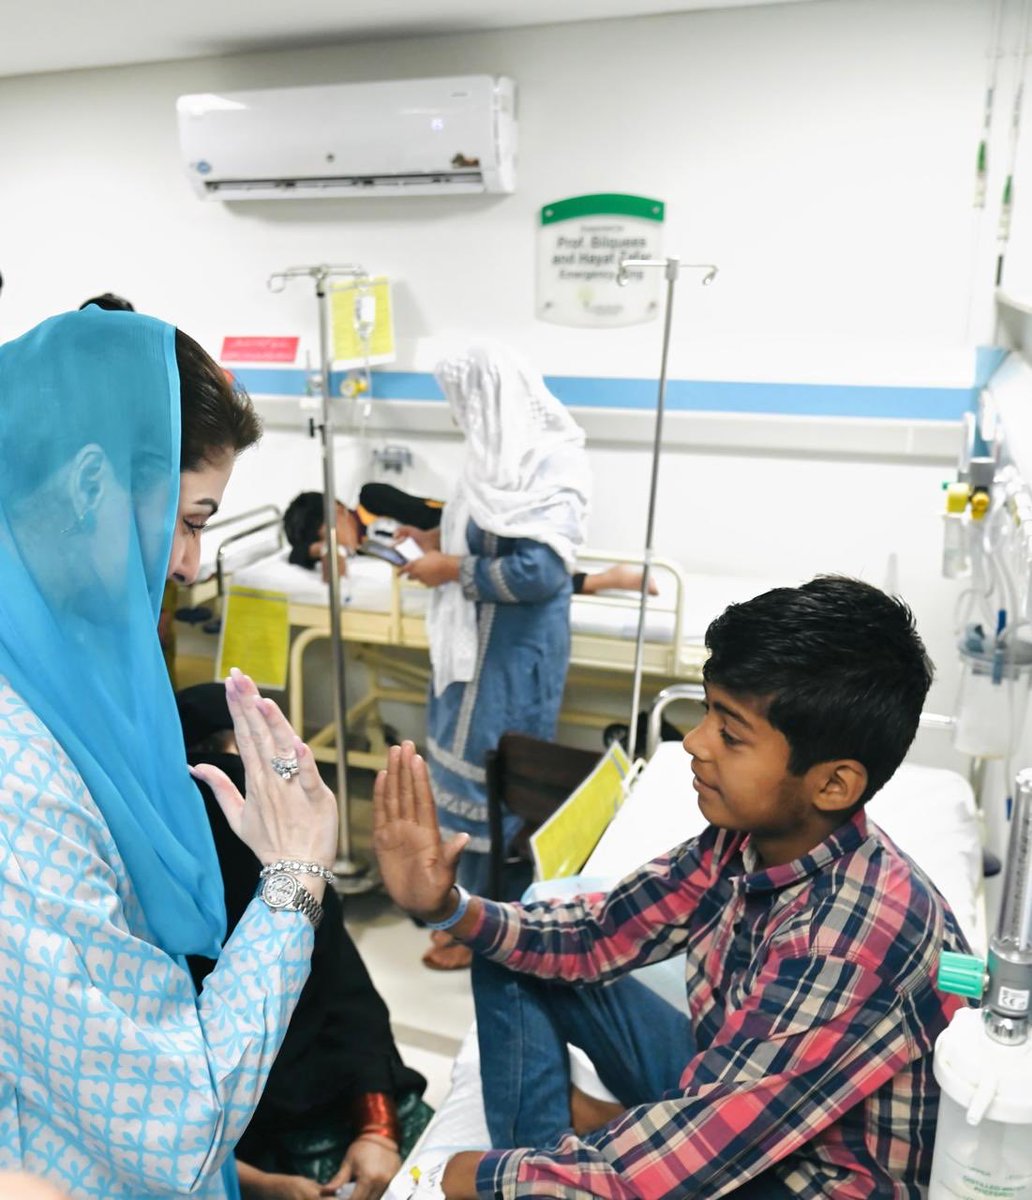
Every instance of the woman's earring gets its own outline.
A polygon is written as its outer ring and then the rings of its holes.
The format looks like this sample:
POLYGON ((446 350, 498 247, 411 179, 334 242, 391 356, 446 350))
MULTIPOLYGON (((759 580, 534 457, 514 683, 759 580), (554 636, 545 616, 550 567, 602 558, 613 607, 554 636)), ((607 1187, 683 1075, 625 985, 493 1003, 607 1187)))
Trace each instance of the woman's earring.
POLYGON ((96 520, 95 513, 91 510, 79 514, 73 523, 59 531, 59 536, 62 536, 74 533, 91 534, 96 530, 96 520))

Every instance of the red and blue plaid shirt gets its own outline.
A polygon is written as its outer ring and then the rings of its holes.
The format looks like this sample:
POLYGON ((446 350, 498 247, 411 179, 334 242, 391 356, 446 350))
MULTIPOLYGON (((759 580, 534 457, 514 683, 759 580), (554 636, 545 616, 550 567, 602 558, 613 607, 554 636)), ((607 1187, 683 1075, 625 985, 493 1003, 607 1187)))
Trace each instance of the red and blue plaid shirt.
POLYGON ((608 895, 523 906, 486 903, 470 943, 478 952, 532 975, 581 983, 602 983, 637 967, 685 953, 688 1008, 698 1050, 682 1073, 679 1090, 630 1110, 585 1140, 569 1134, 552 1148, 490 1151, 479 1165, 476 1184, 482 1197, 597 1197, 618 1199, 725 1195, 770 1169, 798 1197, 812 1198, 918 1197, 928 1179, 938 1099, 932 1068, 933 1041, 964 1001, 937 991, 933 983, 941 950, 967 948, 953 915, 932 883, 861 811, 809 854, 789 864, 760 871, 746 835, 712 828, 627 877, 608 895))

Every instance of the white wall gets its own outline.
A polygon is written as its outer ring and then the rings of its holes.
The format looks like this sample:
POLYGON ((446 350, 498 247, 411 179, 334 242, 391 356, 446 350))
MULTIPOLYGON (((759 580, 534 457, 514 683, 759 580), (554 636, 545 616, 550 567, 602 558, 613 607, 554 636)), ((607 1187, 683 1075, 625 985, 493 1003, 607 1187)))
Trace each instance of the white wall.
MULTIPOLYGON (((657 368, 659 328, 600 332, 550 327, 533 319, 534 228, 540 206, 567 195, 610 190, 638 192, 667 201, 667 251, 721 265, 718 285, 703 292, 686 279, 678 298, 670 374, 684 378, 964 387, 972 383, 974 342, 988 335, 995 213, 971 210, 974 154, 981 122, 988 12, 981 0, 827 0, 814 3, 334 47, 0 81, 0 336, 10 336, 100 290, 126 293, 144 310, 181 324, 215 351, 226 333, 314 333, 314 302, 303 286, 276 297, 265 291, 266 275, 289 264, 357 259, 395 279, 400 367, 428 370, 443 349, 485 333, 520 346, 547 373, 649 377, 657 368), (515 196, 222 204, 197 201, 180 169, 173 103, 182 92, 476 71, 511 74, 520 85, 520 170, 515 196)), ((942 672, 932 705, 949 708, 955 679, 950 629, 953 589, 938 578, 940 483, 949 473, 953 431, 918 422, 822 422, 679 414, 662 467, 657 547, 693 569, 796 580, 819 570, 850 570, 882 583, 890 553, 942 672)), ((647 491, 648 417, 585 412, 597 485, 591 540, 618 549, 640 542, 647 491)), ((316 448, 292 417, 242 464, 231 503, 235 509, 319 484, 316 448)), ((412 486, 438 489, 452 472, 459 449, 426 406, 397 405, 378 413, 379 427, 416 450, 412 486)), ((340 474, 345 495, 363 472, 369 445, 343 438, 340 474)))
MULTIPOLYGON (((639 192, 668 201, 668 251, 721 265, 719 287, 683 290, 671 374, 711 377, 715 346, 731 379, 769 353, 805 372, 809 357, 822 345, 938 347, 967 344, 974 152, 979 133, 988 15, 981 0, 829 0, 814 3, 395 41, 0 81, 0 236, 7 289, 0 322, 10 334, 101 289, 125 291, 146 310, 183 323, 214 347, 226 331, 307 330, 313 322, 306 295, 270 296, 263 287, 267 274, 289 263, 355 258, 397 279, 401 365, 431 366, 445 336, 481 330, 521 344, 547 373, 650 374, 655 359, 655 328, 603 335, 548 326, 533 320, 533 230, 539 207, 562 196, 604 190, 639 192), (178 156, 173 101, 182 92, 473 71, 506 72, 519 82, 521 155, 515 196, 204 204, 190 192, 178 156)), ((826 367, 837 382, 863 369, 839 357, 826 367)), ((781 371, 763 378, 806 377, 781 371)))

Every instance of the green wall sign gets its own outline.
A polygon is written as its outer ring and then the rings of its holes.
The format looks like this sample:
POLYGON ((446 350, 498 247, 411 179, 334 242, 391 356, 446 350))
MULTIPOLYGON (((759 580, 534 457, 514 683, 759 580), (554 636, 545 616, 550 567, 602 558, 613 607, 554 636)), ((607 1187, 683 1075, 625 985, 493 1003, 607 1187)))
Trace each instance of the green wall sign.
POLYGON ((642 323, 655 317, 659 310, 660 273, 629 268, 625 287, 617 284, 617 273, 623 258, 649 258, 661 256, 665 203, 649 198, 616 193, 604 193, 566 198, 546 205, 540 210, 537 243, 536 315, 542 320, 557 324, 584 327, 611 327, 642 323))

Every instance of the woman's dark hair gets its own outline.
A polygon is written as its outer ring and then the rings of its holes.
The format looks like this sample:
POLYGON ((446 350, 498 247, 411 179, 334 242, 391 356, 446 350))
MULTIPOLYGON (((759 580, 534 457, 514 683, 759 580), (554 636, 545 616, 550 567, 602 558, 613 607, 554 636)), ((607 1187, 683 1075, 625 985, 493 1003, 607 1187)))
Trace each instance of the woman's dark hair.
POLYGON ((790 750, 788 770, 799 776, 815 764, 848 757, 863 764, 869 781, 860 803, 871 798, 896 771, 913 739, 934 671, 906 603, 856 579, 823 575, 797 588, 773 589, 745 603, 732 605, 708 627, 705 643, 711 654, 704 666, 704 680, 761 705, 768 721, 786 737, 790 750))
POLYGON ((176 328, 175 349, 180 378, 181 414, 181 440, 180 471, 195 470, 205 463, 211 463, 227 450, 235 454, 255 443, 261 435, 261 423, 246 392, 230 383, 225 373, 195 340, 176 328))
POLYGON ((108 292, 86 300, 79 306, 81 311, 91 305, 109 311, 135 311, 133 304, 128 300, 116 294, 108 292))
POLYGON ((292 564, 313 568, 319 560, 310 554, 309 547, 318 540, 325 520, 324 497, 322 492, 307 491, 298 494, 291 502, 285 511, 283 521, 285 535, 291 547, 289 560, 292 564))

